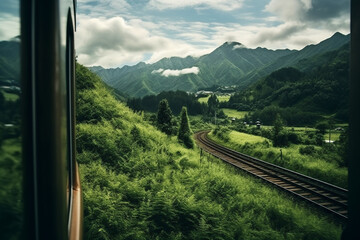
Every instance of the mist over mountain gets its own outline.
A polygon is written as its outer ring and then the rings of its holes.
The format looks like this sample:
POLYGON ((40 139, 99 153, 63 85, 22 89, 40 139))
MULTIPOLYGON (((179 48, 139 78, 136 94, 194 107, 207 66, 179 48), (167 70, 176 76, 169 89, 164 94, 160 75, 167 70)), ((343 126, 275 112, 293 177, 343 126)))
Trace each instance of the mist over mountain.
POLYGON ((350 35, 344 35, 340 33, 335 33, 332 37, 321 42, 315 45, 309 45, 300 50, 271 50, 264 48, 249 49, 240 43, 236 42, 227 42, 222 45, 210 53, 197 58, 189 56, 185 58, 176 57, 166 58, 152 64, 148 64, 141 62, 134 66, 125 66, 121 68, 105 69, 99 66, 89 68, 99 75, 105 83, 112 87, 133 97, 140 97, 152 94, 157 94, 163 91, 173 90, 194 91, 200 88, 210 87, 214 85, 236 85, 243 89, 272 72, 281 68, 296 65, 302 60, 337 49, 350 41, 350 35))

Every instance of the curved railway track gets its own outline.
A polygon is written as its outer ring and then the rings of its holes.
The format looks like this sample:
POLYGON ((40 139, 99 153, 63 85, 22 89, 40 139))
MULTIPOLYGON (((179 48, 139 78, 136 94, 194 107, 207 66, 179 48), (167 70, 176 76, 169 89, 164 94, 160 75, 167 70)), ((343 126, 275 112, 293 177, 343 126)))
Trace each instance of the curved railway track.
POLYGON ((336 216, 340 221, 345 222, 347 221, 348 210, 347 203, 347 190, 330 184, 304 175, 278 166, 249 156, 235 151, 215 143, 207 138, 208 131, 203 131, 195 134, 195 138, 199 146, 203 149, 216 157, 261 179, 276 186, 282 190, 308 202, 315 206, 324 210, 336 216))

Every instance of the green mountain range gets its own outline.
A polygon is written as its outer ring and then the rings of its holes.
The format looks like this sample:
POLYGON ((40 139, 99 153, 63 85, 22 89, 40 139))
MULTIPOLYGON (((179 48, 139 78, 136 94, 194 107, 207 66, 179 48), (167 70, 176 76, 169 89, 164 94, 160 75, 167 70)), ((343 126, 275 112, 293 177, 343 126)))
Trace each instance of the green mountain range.
POLYGON ((18 37, 8 41, 0 41, 0 80, 3 81, 14 81, 18 82, 19 80, 20 66, 20 42, 18 37))
POLYGON ((346 122, 348 113, 349 79, 349 64, 350 44, 348 43, 341 48, 301 60, 293 67, 288 67, 282 68, 273 72, 264 78, 258 81, 246 89, 238 92, 230 98, 227 107, 233 108, 239 110, 248 110, 255 111, 256 118, 263 119, 261 120, 270 123, 274 120, 269 118, 272 115, 277 112, 281 113, 288 123, 296 125, 299 124, 309 124, 315 121, 315 117, 326 115, 332 115, 337 119, 346 122), (306 113, 313 113, 307 115, 306 113))
POLYGON ((264 48, 249 49, 240 43, 236 42, 227 42, 222 45, 209 54, 196 58, 189 56, 185 58, 174 57, 170 58, 165 58, 153 64, 148 64, 141 62, 134 66, 125 66, 121 68, 105 69, 99 66, 89 68, 94 72, 98 74, 106 84, 133 97, 141 97, 146 95, 157 94, 163 91, 173 90, 194 91, 200 88, 210 87, 214 85, 237 85, 240 89, 244 89, 258 80, 274 71, 284 67, 297 65, 306 68, 304 60, 338 49, 350 41, 350 35, 344 35, 340 33, 336 33, 331 37, 323 41, 316 45, 311 45, 307 46, 301 50, 271 50, 264 48))

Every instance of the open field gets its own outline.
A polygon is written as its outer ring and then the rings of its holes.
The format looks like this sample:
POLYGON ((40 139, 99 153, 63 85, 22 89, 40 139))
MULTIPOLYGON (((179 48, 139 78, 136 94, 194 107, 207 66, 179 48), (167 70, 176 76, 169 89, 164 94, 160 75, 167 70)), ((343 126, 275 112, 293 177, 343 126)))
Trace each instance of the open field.
POLYGON ((245 133, 235 131, 231 131, 229 134, 231 141, 237 144, 255 143, 260 143, 268 139, 265 138, 260 136, 257 136, 245 133))
POLYGON ((225 108, 221 108, 228 117, 233 117, 238 119, 242 119, 244 118, 247 113, 248 115, 248 111, 238 111, 234 109, 225 108))
MULTIPOLYGON (((220 103, 221 102, 225 102, 229 101, 230 97, 229 95, 222 95, 218 96, 217 94, 217 97, 220 103)), ((208 97, 203 97, 198 99, 199 102, 202 103, 207 103, 208 99, 211 96, 206 96, 208 97)))

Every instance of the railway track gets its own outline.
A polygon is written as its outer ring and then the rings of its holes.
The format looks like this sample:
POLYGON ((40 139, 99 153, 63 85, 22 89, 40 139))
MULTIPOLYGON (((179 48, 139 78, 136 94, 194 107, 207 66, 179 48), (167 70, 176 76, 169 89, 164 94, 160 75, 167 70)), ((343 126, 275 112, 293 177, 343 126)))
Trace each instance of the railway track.
POLYGON ((347 221, 348 210, 347 201, 347 190, 330 184, 304 175, 278 166, 249 156, 235 151, 215 143, 207 138, 208 131, 204 131, 195 134, 195 138, 199 146, 204 150, 230 164, 247 172, 248 173, 274 185, 282 190, 308 202, 317 207, 337 217, 337 219, 343 222, 347 221))

